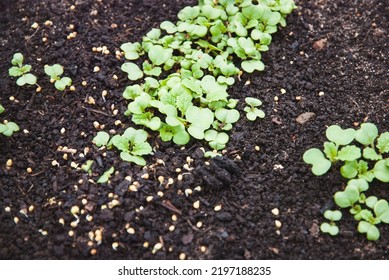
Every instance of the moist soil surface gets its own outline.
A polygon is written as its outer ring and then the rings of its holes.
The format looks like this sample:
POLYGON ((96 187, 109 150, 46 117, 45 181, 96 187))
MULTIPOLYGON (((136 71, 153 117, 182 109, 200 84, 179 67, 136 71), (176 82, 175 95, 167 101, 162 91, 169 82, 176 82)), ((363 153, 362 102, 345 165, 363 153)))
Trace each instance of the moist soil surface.
MULTIPOLYGON (((7 109, 0 118, 16 122, 22 129, 11 137, 0 136, 0 259, 177 259, 185 255, 185 259, 387 259, 389 255, 389 226, 380 224, 381 238, 376 242, 370 242, 356 231, 357 222, 344 210, 339 235, 332 237, 319 231, 324 209, 333 207, 332 195, 344 187, 346 180, 339 175, 339 165, 323 176, 315 177, 302 159, 304 151, 313 147, 322 147, 327 125, 338 124, 343 127, 356 127, 364 121, 374 122, 382 132, 389 130, 388 101, 388 29, 389 6, 383 1, 366 0, 356 1, 343 0, 297 1, 298 7, 287 19, 288 25, 275 34, 269 51, 263 54, 265 71, 244 75, 229 91, 231 96, 240 100, 238 107, 242 116, 230 134, 230 140, 222 158, 204 159, 202 149, 207 143, 192 141, 184 147, 162 141, 155 133, 150 133, 150 142, 154 149, 154 155, 146 157, 147 167, 141 167, 121 161, 117 151, 100 151, 91 142, 97 131, 95 122, 105 126, 103 130, 121 132, 132 123, 124 114, 127 105, 121 94, 129 82, 120 68, 125 59, 116 57, 115 53, 123 43, 141 41, 142 36, 165 20, 176 21, 178 10, 197 1, 158 0, 46 1, 0 1, 0 103, 7 109), (8 74, 12 54, 21 51, 43 90, 37 94, 35 86, 18 87, 8 74), (66 76, 72 77, 75 91, 58 92, 43 73, 43 65, 56 63, 63 64, 66 76), (248 95, 263 100, 264 119, 251 122, 244 117, 243 102, 248 95), (107 184, 95 184, 102 173, 112 166, 115 172, 107 184), (94 161, 91 175, 78 168, 88 160, 94 161), (305 123, 296 122, 296 118, 307 111, 315 114, 305 123), (111 53, 93 52, 92 47, 106 47, 111 53), (72 206, 78 206, 81 211, 74 216, 71 212, 72 206), (160 250, 152 251, 157 242, 163 245, 160 250), (12 168, 6 168, 7 159, 13 160, 12 168), (77 32, 75 38, 66 39, 71 32, 77 32), (129 191, 130 184, 138 188, 137 192, 129 191), (38 23, 38 29, 31 28, 34 22, 38 23), (53 24, 44 25, 49 19, 53 24)), ((375 184, 370 193, 383 198, 389 198, 388 184, 375 184)))

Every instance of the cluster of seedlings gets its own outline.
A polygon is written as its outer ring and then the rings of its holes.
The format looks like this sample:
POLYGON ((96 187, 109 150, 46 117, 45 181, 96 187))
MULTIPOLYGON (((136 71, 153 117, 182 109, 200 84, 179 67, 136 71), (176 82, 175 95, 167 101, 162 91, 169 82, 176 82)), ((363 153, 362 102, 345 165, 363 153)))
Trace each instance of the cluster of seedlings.
MULTIPOLYGON (((379 199, 375 196, 366 196, 365 192, 369 190, 369 186, 376 181, 387 183, 389 182, 389 132, 379 133, 376 125, 372 123, 363 123, 358 130, 351 128, 343 129, 337 125, 333 125, 327 128, 326 132, 326 136, 329 141, 325 142, 323 152, 320 149, 312 148, 306 151, 303 156, 303 160, 307 163, 312 165, 312 173, 318 176, 323 175, 329 171, 332 166, 341 165, 340 172, 343 177, 349 180, 344 190, 336 192, 334 196, 334 200, 337 206, 341 208, 349 208, 351 213, 358 222, 358 232, 367 234, 367 240, 378 240, 380 233, 376 225, 382 222, 389 223, 389 209, 388 202, 384 199, 379 199)), ((338 235, 339 229, 335 222, 340 220, 343 214, 338 210, 328 210, 323 214, 330 222, 326 222, 321 225, 321 230, 332 235, 338 235)))

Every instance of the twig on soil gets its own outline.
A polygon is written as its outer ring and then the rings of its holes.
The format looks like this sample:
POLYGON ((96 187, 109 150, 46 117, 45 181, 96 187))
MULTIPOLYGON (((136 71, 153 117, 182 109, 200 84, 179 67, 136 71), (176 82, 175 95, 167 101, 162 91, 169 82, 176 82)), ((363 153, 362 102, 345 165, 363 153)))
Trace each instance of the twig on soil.
POLYGON ((82 108, 93 112, 96 113, 101 114, 106 116, 110 116, 110 115, 104 112, 97 110, 89 108, 82 106, 82 108))

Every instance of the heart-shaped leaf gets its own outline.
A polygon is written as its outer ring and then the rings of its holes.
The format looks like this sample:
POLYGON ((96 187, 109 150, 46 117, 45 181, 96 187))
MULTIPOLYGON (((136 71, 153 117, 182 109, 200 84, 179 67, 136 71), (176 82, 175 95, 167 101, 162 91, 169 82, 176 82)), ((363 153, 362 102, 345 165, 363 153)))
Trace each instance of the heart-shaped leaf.
POLYGON ((356 133, 355 139, 360 143, 366 146, 374 143, 375 138, 378 136, 378 131, 377 126, 371 123, 363 123, 360 128, 356 133))
POLYGON ((335 225, 331 225, 328 223, 325 222, 321 224, 320 229, 322 232, 327 233, 328 233, 333 236, 337 235, 339 232, 339 228, 335 225))
POLYGON ((247 61, 243 61, 241 64, 242 69, 248 73, 253 73, 255 70, 262 71, 264 70, 265 66, 262 61, 258 60, 245 60, 247 61))
POLYGON ((375 177, 379 180, 383 182, 389 182, 389 159, 384 159, 377 162, 376 163, 373 170, 374 174, 375 177))
POLYGON ((108 142, 110 137, 108 133, 103 131, 99 131, 95 137, 94 137, 92 141, 97 147, 106 146, 108 142))
POLYGON ((354 129, 350 128, 343 130, 340 126, 336 125, 332 125, 326 129, 326 135, 327 139, 333 142, 339 146, 340 145, 347 145, 353 141, 356 133, 354 129))
POLYGON ((360 221, 358 225, 358 232, 362 233, 366 233, 367 237, 368 240, 373 241, 378 240, 380 236, 380 233, 378 229, 375 225, 373 225, 368 222, 364 221, 360 221))
POLYGON ((143 73, 141 69, 134 63, 130 62, 127 62, 122 64, 121 69, 122 71, 127 73, 128 75, 128 79, 135 81, 143 77, 143 73))
POLYGON ((339 207, 343 208, 347 208, 353 206, 355 202, 357 202, 359 199, 359 193, 357 189, 353 187, 348 186, 344 191, 339 191, 335 193, 334 198, 335 202, 339 207))
POLYGON ((324 217, 329 220, 332 221, 339 221, 342 217, 342 213, 338 210, 333 210, 335 211, 330 210, 326 210, 324 213, 324 217))
POLYGON ((304 153, 303 158, 304 162, 305 162, 312 165, 312 173, 317 176, 320 176, 324 174, 330 169, 331 165, 331 161, 325 158, 324 154, 320 150, 316 148, 313 148, 308 150, 304 153))
POLYGON ((361 157, 361 152, 360 148, 359 148, 354 145, 350 145, 350 146, 343 147, 338 153, 337 159, 339 160, 346 161, 352 161, 357 159, 361 157))
POLYGON ((389 151, 389 132, 385 132, 384 134, 383 132, 377 140, 377 147, 380 151, 382 153, 388 153, 389 151))
POLYGON ((377 218, 381 221, 385 223, 389 223, 389 205, 387 201, 383 199, 379 200, 374 204, 374 212, 377 218))

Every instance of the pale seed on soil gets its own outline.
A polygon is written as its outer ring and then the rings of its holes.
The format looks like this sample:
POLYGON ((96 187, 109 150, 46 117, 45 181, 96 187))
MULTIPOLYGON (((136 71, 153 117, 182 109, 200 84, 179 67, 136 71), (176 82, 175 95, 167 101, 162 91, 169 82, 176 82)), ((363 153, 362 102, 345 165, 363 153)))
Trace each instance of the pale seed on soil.
POLYGON ((278 220, 275 220, 275 225, 277 228, 281 228, 282 227, 282 223, 278 220))
POLYGON ((186 256, 185 253, 180 253, 179 258, 181 260, 185 260, 186 256))
POLYGON ((119 243, 118 242, 114 242, 113 244, 112 242, 112 248, 115 250, 117 250, 118 246, 119 248, 119 243))
POLYGON ((275 208, 271 210, 272 214, 276 216, 280 215, 279 214, 279 209, 277 208, 275 208))
POLYGON ((18 217, 14 217, 14 222, 16 225, 19 221, 19 218, 18 217))
POLYGON ((11 210, 12 209, 8 206, 4 208, 5 212, 10 212, 11 210))
POLYGON ((205 246, 201 246, 200 249, 200 251, 204 253, 205 251, 206 253, 207 247, 205 246))
POLYGON ((31 28, 36 29, 40 26, 39 25, 37 22, 34 22, 31 26, 31 28))
POLYGON ((172 232, 175 230, 175 226, 173 225, 172 225, 169 227, 169 231, 172 232))
POLYGON ((30 167, 28 167, 26 171, 27 171, 27 173, 31 174, 32 172, 32 168, 30 167))
POLYGON ((130 228, 127 229, 127 232, 130 234, 135 234, 135 229, 130 227, 130 228))
POLYGON ((65 225, 65 222, 63 218, 60 218, 58 221, 60 224, 65 225))
POLYGON ((68 233, 69 236, 72 237, 74 236, 74 231, 72 230, 71 229, 68 233))
POLYGON ((222 206, 221 205, 217 205, 214 207, 214 211, 217 212, 221 210, 222 208, 222 206))
POLYGON ((173 222, 174 221, 177 221, 177 217, 174 213, 171 218, 173 222))
POLYGON ((203 225, 204 224, 200 221, 196 223, 196 226, 199 228, 201 228, 203 225))
POLYGON ((193 203, 193 208, 198 209, 199 209, 200 205, 200 201, 198 200, 193 203))
POLYGON ((6 167, 10 168, 11 166, 12 168, 13 163, 12 159, 8 159, 6 163, 6 167))
POLYGON ((149 241, 148 243, 147 241, 143 243, 143 247, 146 248, 150 247, 149 246, 149 241))

